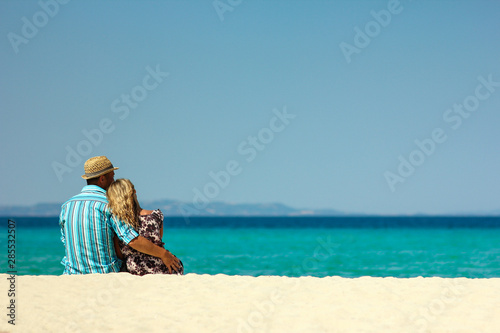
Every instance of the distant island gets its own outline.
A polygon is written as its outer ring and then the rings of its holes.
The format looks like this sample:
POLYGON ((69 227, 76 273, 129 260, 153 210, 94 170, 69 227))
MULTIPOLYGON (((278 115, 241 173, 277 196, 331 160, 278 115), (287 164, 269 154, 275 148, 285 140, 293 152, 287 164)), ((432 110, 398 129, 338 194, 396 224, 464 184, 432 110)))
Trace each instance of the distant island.
MULTIPOLYGON (((197 205, 180 201, 165 199, 166 200, 145 201, 140 204, 148 209, 161 209, 165 216, 178 216, 182 217, 189 216, 266 216, 270 217, 277 216, 382 216, 382 214, 366 214, 360 213, 344 212, 332 209, 298 209, 279 203, 258 203, 254 204, 246 203, 232 203, 217 201, 197 205)), ((4 205, 0 206, 0 216, 5 217, 51 217, 59 215, 62 203, 41 203, 29 206, 11 205, 4 205)), ((442 214, 427 214, 423 213, 413 214, 403 214, 397 216, 500 216, 500 209, 486 212, 469 212, 442 214)))
MULTIPOLYGON (((149 209, 161 209, 165 216, 345 216, 346 213, 331 209, 322 209, 318 210, 306 209, 295 209, 280 203, 258 204, 236 204, 218 201, 211 202, 203 205, 204 206, 172 200, 167 199, 144 202, 140 204, 149 209)), ((26 206, 10 206, 6 205, 0 206, 0 216, 32 217, 33 216, 58 216, 60 212, 61 203, 41 203, 36 205, 26 206)))

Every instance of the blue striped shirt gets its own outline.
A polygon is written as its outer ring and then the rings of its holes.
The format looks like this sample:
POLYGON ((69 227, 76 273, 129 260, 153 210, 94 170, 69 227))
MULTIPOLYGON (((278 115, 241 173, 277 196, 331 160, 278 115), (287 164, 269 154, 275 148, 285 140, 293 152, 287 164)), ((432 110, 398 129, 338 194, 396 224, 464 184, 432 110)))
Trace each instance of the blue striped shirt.
POLYGON ((61 227, 61 239, 65 247, 65 255, 61 262, 65 267, 63 274, 80 274, 120 272, 121 261, 117 258, 112 239, 115 234, 126 244, 138 236, 137 232, 130 226, 112 216, 109 208, 105 190, 95 185, 88 185, 83 188, 81 193, 62 204, 59 223, 61 227))

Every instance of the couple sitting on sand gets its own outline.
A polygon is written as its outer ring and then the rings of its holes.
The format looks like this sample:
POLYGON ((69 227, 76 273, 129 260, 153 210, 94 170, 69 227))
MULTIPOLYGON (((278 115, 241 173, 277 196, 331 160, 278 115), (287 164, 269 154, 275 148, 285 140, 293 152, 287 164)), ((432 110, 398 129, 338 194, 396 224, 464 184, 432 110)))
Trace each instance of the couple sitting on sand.
POLYGON ((141 209, 137 199, 136 192, 132 183, 127 179, 119 179, 114 182, 114 170, 118 169, 104 156, 99 156, 88 159, 84 165, 85 173, 82 177, 87 180, 87 184, 81 192, 63 204, 60 215, 61 239, 65 247, 65 256, 61 263, 65 266, 64 274, 74 274, 107 273, 125 271, 138 275, 161 273, 166 274, 183 274, 183 266, 181 261, 165 249, 162 241, 163 231, 163 214, 159 209, 152 211, 141 209))

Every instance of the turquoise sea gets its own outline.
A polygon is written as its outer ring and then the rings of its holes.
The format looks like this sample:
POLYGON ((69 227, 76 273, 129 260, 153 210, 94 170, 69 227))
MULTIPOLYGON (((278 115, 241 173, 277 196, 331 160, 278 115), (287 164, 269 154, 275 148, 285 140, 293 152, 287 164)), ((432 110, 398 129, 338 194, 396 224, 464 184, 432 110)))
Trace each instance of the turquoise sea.
MULTIPOLYGON (((164 240, 166 247, 183 261, 186 273, 242 275, 258 276, 263 275, 308 276, 335 276, 350 277, 371 276, 404 278, 422 276, 483 278, 500 277, 500 217, 322 217, 272 217, 268 218, 250 217, 219 217, 175 218, 165 217, 164 240)), ((57 217, 25 218, 13 218, 16 223, 15 232, 16 270, 19 275, 62 275, 61 259, 64 254, 57 217)), ((0 230, 0 272, 4 273, 10 270, 7 265, 7 218, 1 218, 3 226, 0 230)))

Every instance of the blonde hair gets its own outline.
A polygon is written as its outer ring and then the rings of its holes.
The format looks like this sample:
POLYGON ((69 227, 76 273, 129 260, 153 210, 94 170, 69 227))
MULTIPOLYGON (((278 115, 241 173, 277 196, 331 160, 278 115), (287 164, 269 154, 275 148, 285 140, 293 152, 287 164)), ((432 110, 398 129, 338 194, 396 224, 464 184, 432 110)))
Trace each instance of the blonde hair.
POLYGON ((108 187, 106 194, 109 202, 109 206, 113 215, 122 221, 130 225, 137 230, 139 229, 139 213, 141 209, 136 197, 134 185, 127 179, 117 179, 108 187))

